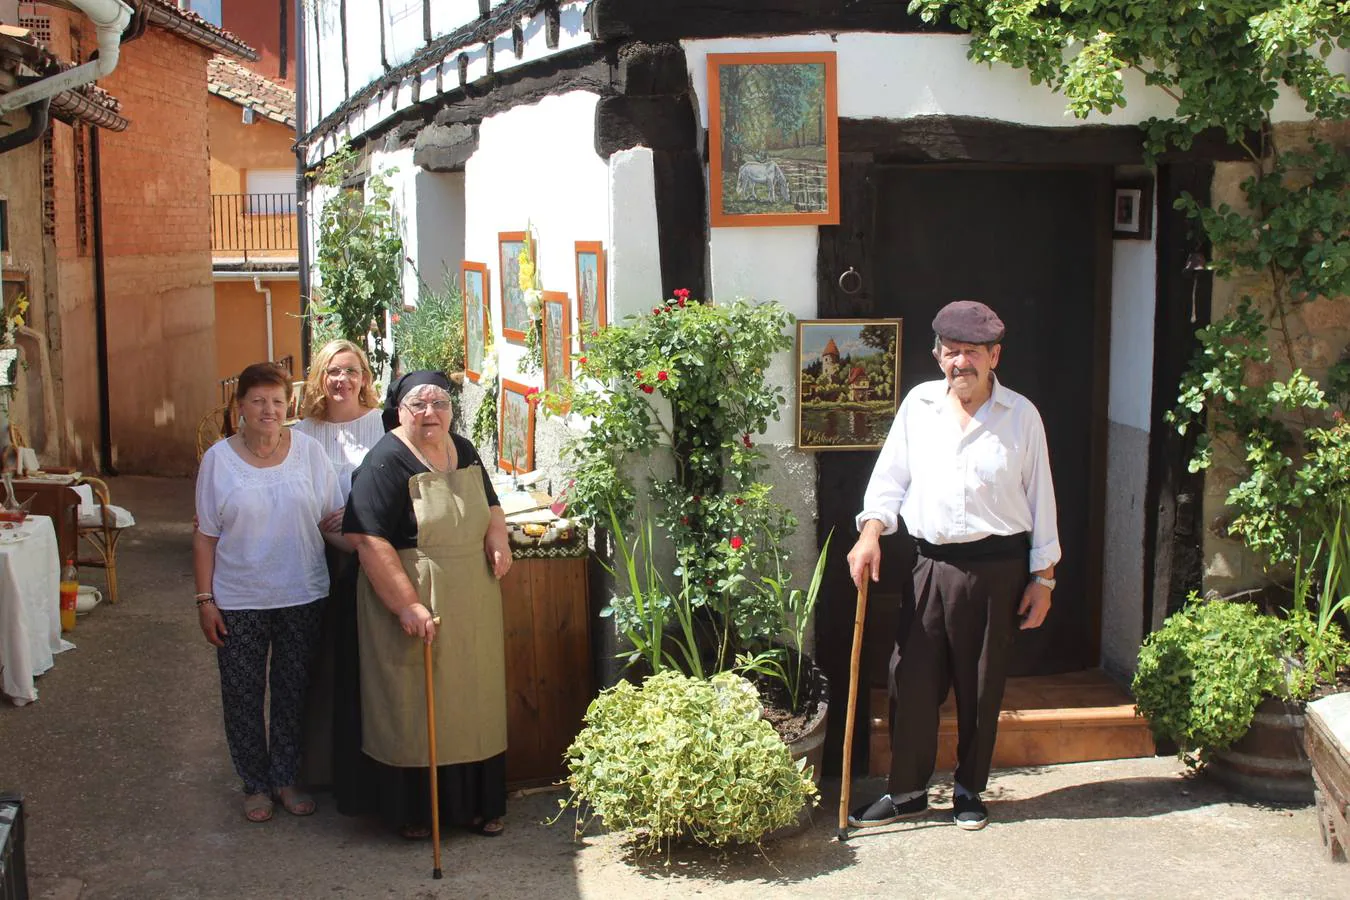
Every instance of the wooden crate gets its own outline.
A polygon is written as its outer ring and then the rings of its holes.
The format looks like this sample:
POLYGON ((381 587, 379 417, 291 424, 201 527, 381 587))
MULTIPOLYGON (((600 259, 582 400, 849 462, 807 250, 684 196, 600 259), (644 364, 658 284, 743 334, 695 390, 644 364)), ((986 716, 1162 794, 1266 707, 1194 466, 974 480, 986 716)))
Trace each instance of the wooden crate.
POLYGON ((594 694, 590 642, 590 618, 587 587, 587 558, 518 559, 502 582, 508 715, 507 780, 512 788, 552 783, 565 775, 564 753, 581 727, 583 715, 594 694))

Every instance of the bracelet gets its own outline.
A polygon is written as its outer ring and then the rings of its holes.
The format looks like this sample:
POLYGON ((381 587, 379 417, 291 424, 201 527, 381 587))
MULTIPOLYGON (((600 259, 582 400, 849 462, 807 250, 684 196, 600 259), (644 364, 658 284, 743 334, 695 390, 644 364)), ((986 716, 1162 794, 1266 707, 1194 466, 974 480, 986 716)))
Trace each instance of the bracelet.
POLYGON ((215 601, 213 594, 201 594, 197 596, 195 605, 199 608, 206 604, 210 604, 214 605, 215 601))

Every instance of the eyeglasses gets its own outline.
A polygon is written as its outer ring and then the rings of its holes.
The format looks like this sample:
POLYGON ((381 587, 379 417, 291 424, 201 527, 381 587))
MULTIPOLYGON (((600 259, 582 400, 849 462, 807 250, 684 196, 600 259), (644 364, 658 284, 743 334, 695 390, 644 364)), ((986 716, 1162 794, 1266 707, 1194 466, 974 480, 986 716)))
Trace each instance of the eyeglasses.
POLYGON ((335 379, 345 375, 348 379, 355 380, 359 378, 363 373, 360 369, 349 367, 339 367, 336 366, 325 369, 325 373, 327 377, 335 379))
POLYGON ((431 410, 438 412, 448 411, 452 403, 448 400, 441 399, 429 402, 417 400, 407 402, 403 405, 409 412, 415 415, 419 415, 431 410))

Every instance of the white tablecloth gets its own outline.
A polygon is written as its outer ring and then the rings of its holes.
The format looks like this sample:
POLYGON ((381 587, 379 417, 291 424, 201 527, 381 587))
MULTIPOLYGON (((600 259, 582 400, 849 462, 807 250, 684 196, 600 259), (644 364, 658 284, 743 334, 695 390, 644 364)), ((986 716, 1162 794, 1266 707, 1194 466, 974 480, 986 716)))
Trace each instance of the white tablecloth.
POLYGON ((37 700, 33 679, 52 667, 54 655, 75 646, 61 638, 59 606, 60 565, 55 531, 49 516, 31 516, 23 524, 12 529, 0 529, 0 665, 3 669, 1 687, 17 706, 37 700))

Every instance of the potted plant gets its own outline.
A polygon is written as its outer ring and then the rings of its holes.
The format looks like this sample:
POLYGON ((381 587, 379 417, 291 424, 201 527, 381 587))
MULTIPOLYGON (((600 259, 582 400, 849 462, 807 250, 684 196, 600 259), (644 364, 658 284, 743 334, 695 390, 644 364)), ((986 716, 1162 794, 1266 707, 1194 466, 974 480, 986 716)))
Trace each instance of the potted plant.
POLYGON ((1344 683, 1350 663, 1350 649, 1339 621, 1350 606, 1350 574, 1345 566, 1350 548, 1345 519, 1340 514, 1309 556, 1297 555, 1292 600, 1288 611, 1265 610, 1253 603, 1219 599, 1191 601, 1144 641, 1133 686, 1140 713, 1148 718, 1156 736, 1175 744, 1182 759, 1192 766, 1203 765, 1219 779, 1263 800, 1308 800, 1312 794, 1310 772, 1303 751, 1303 708, 1307 701, 1344 683))
MULTIPOLYGON (((545 406, 566 407, 590 420, 588 430, 573 441, 569 515, 609 527, 614 549, 615 596, 605 611, 628 641, 631 684, 612 689, 595 702, 569 757, 575 805, 601 816, 610 828, 653 828, 619 809, 641 809, 655 802, 699 809, 697 779, 723 779, 715 769, 695 773, 695 781, 675 781, 678 797, 653 798, 638 780, 624 803, 616 802, 617 782, 601 786, 595 772, 616 773, 595 756, 602 745, 620 753, 604 729, 627 730, 622 740, 650 725, 649 708, 640 701, 650 685, 659 684, 662 698, 675 680, 688 679, 723 692, 735 689, 755 698, 756 733, 777 728, 776 746, 749 741, 746 751, 788 760, 807 785, 817 778, 826 710, 824 680, 802 647, 825 567, 822 551, 807 589, 794 587, 782 541, 797 523, 760 477, 767 464, 751 437, 779 415, 786 396, 767 376, 774 354, 789 348, 791 316, 774 303, 705 305, 679 291, 650 312, 589 335, 577 364, 583 378, 545 406), (639 492, 634 474, 645 463, 644 490, 639 492), (663 567, 658 548, 672 557, 663 567)), ((773 816, 743 814, 745 827, 733 833, 685 822, 659 832, 656 840, 681 834, 704 842, 755 841, 795 822, 814 790, 803 792, 786 776, 765 782, 784 792, 773 816)), ((660 746, 652 744, 652 759, 630 759, 625 763, 653 773, 663 765, 660 746)), ((692 732, 721 743, 720 730, 711 726, 692 732)), ((621 752, 641 755, 648 744, 625 745, 621 752)), ((691 724, 663 719, 675 734, 691 724)), ((678 707, 701 715, 698 704, 678 707)))

